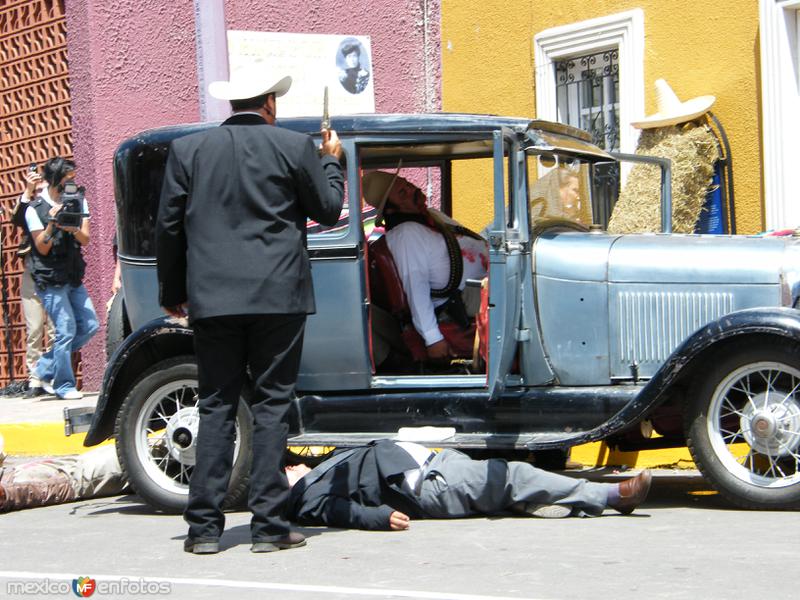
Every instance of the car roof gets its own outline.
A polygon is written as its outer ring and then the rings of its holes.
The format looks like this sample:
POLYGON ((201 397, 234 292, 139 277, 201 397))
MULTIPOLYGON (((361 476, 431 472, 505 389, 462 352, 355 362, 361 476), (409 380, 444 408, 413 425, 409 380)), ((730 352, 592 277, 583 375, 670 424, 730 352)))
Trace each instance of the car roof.
MULTIPOLYGON (((464 133, 489 134, 493 131, 503 128, 520 129, 533 128, 576 137, 585 141, 590 141, 586 132, 565 125, 543 121, 535 121, 521 117, 506 117, 494 115, 458 113, 417 113, 411 114, 394 113, 390 114, 360 114, 331 117, 331 126, 341 136, 372 134, 453 133, 464 133)), ((212 122, 177 125, 148 130, 138 134, 130 139, 142 143, 164 143, 180 137, 218 126, 221 122, 212 122)), ((294 117, 277 120, 276 126, 315 136, 320 130, 320 117, 294 117)))

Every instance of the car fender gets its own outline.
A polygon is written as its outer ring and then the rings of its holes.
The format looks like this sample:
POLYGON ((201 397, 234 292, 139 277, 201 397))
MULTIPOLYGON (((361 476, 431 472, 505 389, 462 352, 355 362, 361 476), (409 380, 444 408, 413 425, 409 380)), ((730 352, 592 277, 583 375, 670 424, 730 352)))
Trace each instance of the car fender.
POLYGON ((537 448, 563 447, 601 440, 621 431, 640 420, 666 400, 668 390, 690 375, 697 359, 706 352, 722 349, 726 343, 751 335, 769 335, 789 341, 800 342, 800 311, 792 308, 778 307, 765 307, 735 311, 709 323, 696 331, 675 349, 670 356, 636 396, 612 417, 594 429, 570 436, 563 436, 548 443, 537 444, 537 448))
POLYGON ((724 343, 750 335, 769 335, 800 342, 800 311, 792 308, 770 307, 737 310, 707 324, 695 332, 677 347, 642 391, 642 396, 646 393, 652 396, 660 395, 677 381, 699 356, 710 350, 720 349, 724 343))
POLYGON ((109 359, 104 373, 102 385, 90 428, 84 441, 84 446, 95 446, 112 436, 117 413, 128 391, 138 378, 153 364, 174 356, 189 355, 194 354, 193 341, 193 333, 186 320, 165 316, 152 320, 130 334, 117 348, 109 359))

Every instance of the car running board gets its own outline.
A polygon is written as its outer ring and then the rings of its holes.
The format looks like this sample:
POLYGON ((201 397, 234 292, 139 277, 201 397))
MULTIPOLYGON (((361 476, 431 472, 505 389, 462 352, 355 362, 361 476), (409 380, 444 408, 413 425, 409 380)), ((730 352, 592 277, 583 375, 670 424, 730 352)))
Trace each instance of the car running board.
MULTIPOLYGON (((432 447, 443 448, 491 449, 519 449, 524 450, 542 446, 557 447, 559 439, 563 438, 563 434, 545 433, 523 434, 462 433, 456 433, 444 439, 434 434, 426 439, 425 436, 414 436, 413 442, 432 447)), ((291 437, 288 441, 288 446, 320 446, 353 447, 365 445, 372 441, 380 439, 388 439, 410 441, 407 436, 400 436, 396 433, 382 432, 370 432, 366 433, 308 433, 291 437)))

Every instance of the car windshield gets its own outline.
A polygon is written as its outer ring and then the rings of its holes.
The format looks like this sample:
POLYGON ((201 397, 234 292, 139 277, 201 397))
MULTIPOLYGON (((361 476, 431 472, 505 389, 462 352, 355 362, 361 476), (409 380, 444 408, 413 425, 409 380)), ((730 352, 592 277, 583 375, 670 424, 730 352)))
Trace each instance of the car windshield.
POLYGON ((529 153, 527 158, 528 196, 531 222, 535 224, 543 220, 567 220, 580 223, 587 226, 592 224, 593 220, 591 196, 589 181, 589 164, 576 158, 552 153, 529 153))

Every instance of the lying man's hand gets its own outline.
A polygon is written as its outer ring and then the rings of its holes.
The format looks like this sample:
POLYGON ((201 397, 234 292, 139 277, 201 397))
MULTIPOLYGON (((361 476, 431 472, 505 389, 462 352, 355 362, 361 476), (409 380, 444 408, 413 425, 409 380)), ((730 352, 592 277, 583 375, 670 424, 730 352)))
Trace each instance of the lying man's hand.
POLYGON ((391 530, 405 530, 409 528, 410 524, 410 518, 405 514, 398 511, 393 511, 390 516, 389 521, 391 530))

